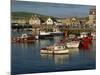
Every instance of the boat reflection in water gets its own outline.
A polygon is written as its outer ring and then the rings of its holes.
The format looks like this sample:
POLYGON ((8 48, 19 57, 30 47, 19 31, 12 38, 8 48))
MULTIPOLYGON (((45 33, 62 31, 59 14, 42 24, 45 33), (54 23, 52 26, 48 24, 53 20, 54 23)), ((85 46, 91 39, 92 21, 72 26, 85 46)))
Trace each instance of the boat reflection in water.
POLYGON ((67 55, 55 55, 54 58, 55 64, 63 64, 68 62, 69 56, 69 54, 65 54, 67 55), (67 59, 67 62, 66 61, 67 59))
POLYGON ((41 54, 41 58, 43 61, 41 62, 46 62, 43 60, 51 60, 56 64, 54 65, 59 65, 67 63, 69 59, 69 54, 58 55, 48 54, 41 54))
MULTIPOLYGON (((70 47, 69 52, 68 54, 41 54, 43 53, 40 54, 41 56, 42 63, 43 62, 51 60, 56 64, 54 65, 60 65, 69 63, 70 58, 75 56, 79 55, 79 48, 71 48, 70 47)), ((49 61, 49 63, 50 63, 50 62, 49 61)))
POLYGON ((70 48, 69 50, 69 54, 72 55, 78 55, 79 53, 79 48, 70 48))
MULTIPOLYGON (((52 39, 43 39, 35 40, 35 42, 33 43, 11 43, 12 45, 11 44, 12 58, 11 63, 12 63, 11 65, 12 73, 17 74, 29 73, 46 72, 56 71, 67 70, 65 71, 74 70, 78 70, 95 69, 96 67, 96 40, 93 40, 93 42, 91 46, 90 45, 90 49, 84 50, 86 49, 76 48, 69 48, 71 49, 67 48, 69 49, 69 53, 67 54, 58 54, 60 55, 52 54, 42 54, 40 53, 40 49, 43 48, 53 45, 53 44, 58 42, 64 38, 59 36, 57 37, 53 36, 55 37, 52 39)), ((14 35, 18 35, 19 33, 16 34, 14 31, 14 35)))
POLYGON ((15 48, 16 46, 16 45, 22 49, 23 50, 27 49, 25 50, 27 50, 29 45, 31 44, 25 43, 12 43, 15 48))
POLYGON ((28 48, 28 44, 26 43, 21 43, 23 44, 19 44, 21 45, 22 49, 27 49, 28 48))

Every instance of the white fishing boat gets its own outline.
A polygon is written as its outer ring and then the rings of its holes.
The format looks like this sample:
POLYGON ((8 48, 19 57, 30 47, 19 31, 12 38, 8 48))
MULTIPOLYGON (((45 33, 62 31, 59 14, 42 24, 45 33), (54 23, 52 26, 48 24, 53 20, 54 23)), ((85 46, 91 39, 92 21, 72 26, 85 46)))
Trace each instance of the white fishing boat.
POLYGON ((39 33, 36 37, 35 35, 36 39, 45 39, 51 37, 52 37, 51 32, 41 31, 39 31, 39 33))
POLYGON ((77 36, 73 34, 70 34, 69 37, 71 39, 75 38, 77 36))
POLYGON ((84 32, 80 33, 80 38, 83 38, 88 36, 88 32, 84 32))
POLYGON ((69 51, 67 47, 63 45, 52 45, 54 46, 49 46, 45 48, 41 48, 40 51, 40 53, 47 54, 65 54, 69 53, 69 51))
POLYGON ((96 38, 96 32, 92 32, 91 35, 95 41, 96 38))
POLYGON ((66 45, 68 48, 78 48, 80 43, 79 41, 69 41, 71 42, 67 42, 66 45))
POLYGON ((50 35, 50 32, 40 31, 39 35, 43 36, 47 36, 50 35))
POLYGON ((59 35, 57 36, 62 35, 64 34, 64 33, 60 31, 56 31, 58 30, 51 32, 50 33, 50 34, 56 36, 54 35, 59 35))

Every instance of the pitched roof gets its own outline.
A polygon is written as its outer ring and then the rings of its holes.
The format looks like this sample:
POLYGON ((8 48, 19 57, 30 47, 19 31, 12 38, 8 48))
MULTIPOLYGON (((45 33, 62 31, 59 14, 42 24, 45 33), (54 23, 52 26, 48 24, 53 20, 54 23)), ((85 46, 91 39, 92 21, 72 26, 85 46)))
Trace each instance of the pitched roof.
POLYGON ((37 20, 35 19, 39 19, 42 23, 48 20, 48 18, 50 18, 54 21, 57 22, 57 20, 55 18, 47 16, 44 16, 32 15, 31 18, 37 20))
POLYGON ((43 23, 44 22, 46 21, 50 18, 54 21, 56 22, 58 21, 54 18, 52 17, 41 17, 40 19, 43 23))
POLYGON ((32 15, 31 19, 34 19, 35 20, 40 18, 36 15, 32 15))

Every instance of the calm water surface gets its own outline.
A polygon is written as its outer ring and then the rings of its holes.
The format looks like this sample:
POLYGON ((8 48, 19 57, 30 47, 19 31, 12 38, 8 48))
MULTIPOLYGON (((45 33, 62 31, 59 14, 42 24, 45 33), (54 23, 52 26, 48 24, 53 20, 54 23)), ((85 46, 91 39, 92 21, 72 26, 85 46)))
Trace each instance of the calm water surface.
MULTIPOLYGON (((31 44, 24 44, 12 43, 12 48, 11 46, 12 50, 11 49, 12 53, 12 58, 11 63, 12 61, 11 67, 12 75, 16 74, 31 73, 44 72, 59 71, 63 71, 76 70, 95 69, 96 61, 95 62, 96 56, 96 43, 94 39, 93 41, 93 45, 91 45, 91 48, 87 50, 79 50, 78 48, 74 49, 70 49, 70 53, 68 54, 60 55, 56 55, 48 54, 50 55, 44 54, 40 54, 40 48, 41 48, 45 47, 49 45, 53 45, 53 43, 58 41, 59 40, 64 38, 61 37, 54 37, 53 39, 41 40, 36 40, 35 43, 31 44)), ((13 36, 17 36, 21 34, 19 33, 13 32, 12 35, 13 36)))

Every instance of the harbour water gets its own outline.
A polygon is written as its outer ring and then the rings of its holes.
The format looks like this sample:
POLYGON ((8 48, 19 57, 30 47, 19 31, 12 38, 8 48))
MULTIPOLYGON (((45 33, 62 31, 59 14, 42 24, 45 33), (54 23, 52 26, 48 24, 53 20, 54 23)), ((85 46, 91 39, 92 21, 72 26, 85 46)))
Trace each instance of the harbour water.
MULTIPOLYGON (((55 42, 56 42, 61 39, 64 39, 62 38, 64 37, 58 36, 51 39, 41 40, 36 40, 35 43, 28 44, 26 43, 27 44, 19 43, 12 43, 11 48, 11 71, 12 75, 19 74, 30 73, 47 72, 63 71, 78 70, 95 69, 96 67, 96 40, 93 40, 93 44, 91 46, 88 50, 82 50, 77 48, 73 49, 70 49, 70 53, 68 54, 59 55, 45 54, 40 54, 40 48, 41 48, 45 47, 49 45, 53 45, 54 43, 55 42)), ((12 32, 12 36, 15 36, 20 34, 20 32, 12 32)))

